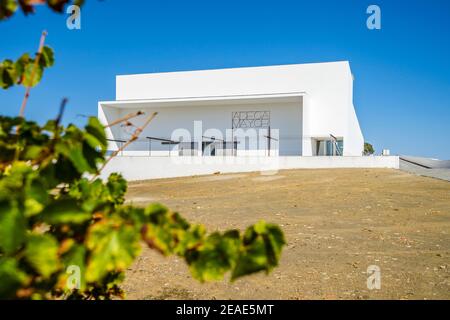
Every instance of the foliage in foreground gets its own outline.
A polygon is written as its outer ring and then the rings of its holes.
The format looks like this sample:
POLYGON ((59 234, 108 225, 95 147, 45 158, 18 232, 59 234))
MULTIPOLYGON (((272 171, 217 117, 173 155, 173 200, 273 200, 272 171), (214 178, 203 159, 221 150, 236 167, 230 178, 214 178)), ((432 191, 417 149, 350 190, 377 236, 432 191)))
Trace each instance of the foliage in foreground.
MULTIPOLYGON (((20 117, 13 118, 0 116, 0 298, 43 299, 59 298, 76 299, 107 299, 124 294, 119 286, 123 279, 125 271, 140 253, 142 243, 164 255, 174 254, 184 258, 193 276, 200 281, 221 280, 227 272, 231 272, 231 280, 260 271, 270 272, 278 263, 285 240, 282 232, 278 226, 261 222, 249 227, 244 233, 234 230, 208 234, 203 226, 191 224, 178 214, 157 203, 144 208, 124 204, 127 183, 119 174, 111 174, 105 182, 98 177, 100 171, 108 161, 105 157, 107 145, 104 128, 96 118, 89 118, 84 130, 72 125, 60 126, 65 100, 58 116, 43 126, 20 117)), ((0 87, 6 89, 15 85, 24 85, 27 89, 20 113, 22 116, 29 94, 29 89, 39 83, 45 69, 52 66, 54 62, 53 51, 44 45, 45 35, 44 31, 39 49, 33 59, 27 53, 15 61, 7 59, 0 63, 0 87)), ((0 21, 10 17, 20 7, 25 14, 33 12, 34 5, 44 3, 57 12, 62 12, 67 3, 82 4, 84 1, 54 0, 30 1, 20 0, 0 0, 0 21)), ((134 139, 144 128, 137 128, 134 139)))
POLYGON ((50 47, 46 46, 43 49, 38 61, 27 53, 23 54, 20 58, 15 61, 6 58, 4 61, 0 61, 0 86, 2 89, 6 89, 15 85, 20 84, 29 87, 34 87, 39 83, 43 75, 45 68, 51 67, 54 62, 53 51, 50 47))
POLYGON ((277 264, 285 241, 281 230, 276 226, 262 222, 250 227, 242 234, 236 230, 208 234, 203 226, 190 224, 177 213, 157 204, 142 208, 124 204, 124 197, 127 187, 126 181, 119 174, 113 174, 105 181, 95 177, 99 166, 105 161, 106 141, 104 129, 96 118, 90 118, 85 128, 80 129, 73 125, 62 128, 55 119, 42 126, 20 118, 0 117, 0 298, 53 298, 61 296, 65 298, 109 298, 123 294, 119 287, 126 269, 140 253, 142 240, 150 247, 165 255, 174 254, 184 258, 194 278, 203 281, 222 279, 226 272, 231 271, 231 280, 259 271, 270 272, 277 264), (71 289, 71 269, 80 271, 80 281, 78 290, 71 289))
POLYGON ((35 6, 40 5, 45 5, 52 10, 59 13, 63 12, 66 5, 72 4, 80 6, 84 4, 84 0, 28 0, 0 0, 0 20, 4 20, 9 18, 16 13, 19 8, 26 15, 31 14, 35 12, 35 6))

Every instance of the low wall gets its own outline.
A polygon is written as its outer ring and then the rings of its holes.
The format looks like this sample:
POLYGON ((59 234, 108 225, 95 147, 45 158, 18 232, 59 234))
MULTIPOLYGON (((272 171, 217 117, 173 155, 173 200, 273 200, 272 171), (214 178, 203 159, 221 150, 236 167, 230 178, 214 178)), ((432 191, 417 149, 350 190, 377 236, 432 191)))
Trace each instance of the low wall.
POLYGON ((395 156, 342 157, 136 157, 120 156, 112 159, 104 169, 102 173, 103 179, 113 172, 117 172, 122 174, 128 181, 179 177, 214 174, 218 172, 223 173, 254 172, 260 171, 262 175, 266 175, 275 174, 278 170, 295 169, 351 168, 388 168, 399 169, 399 157, 395 156))

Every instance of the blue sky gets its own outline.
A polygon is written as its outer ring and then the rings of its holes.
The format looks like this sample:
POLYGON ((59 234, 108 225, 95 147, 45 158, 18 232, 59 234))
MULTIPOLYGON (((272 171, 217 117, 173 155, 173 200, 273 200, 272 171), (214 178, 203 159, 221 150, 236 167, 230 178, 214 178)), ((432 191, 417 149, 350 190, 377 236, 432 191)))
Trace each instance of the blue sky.
MULTIPOLYGON (((24 51, 36 52, 41 29, 48 30, 47 44, 55 49, 56 65, 47 71, 41 84, 32 91, 26 113, 27 117, 41 122, 55 115, 62 97, 69 97, 69 103, 65 116, 65 122, 83 123, 84 119, 76 114, 96 115, 98 100, 115 100, 115 75, 122 74, 269 65, 344 60, 349 60, 355 77, 354 102, 364 136, 380 152, 382 148, 390 148, 392 153, 436 157, 450 160, 450 0, 396 0, 376 1, 354 0, 277 1, 251 0, 155 0, 149 1, 87 0, 82 10, 82 30, 68 30, 65 23, 67 16, 53 13, 46 8, 39 8, 36 15, 27 17, 20 13, 0 25, 1 42, 0 59, 19 57, 24 51), (382 14, 382 29, 370 31, 366 27, 366 8, 371 4, 379 4, 382 14)), ((17 115, 25 88, 19 87, 5 91, 0 89, 0 106, 2 114, 17 115)))

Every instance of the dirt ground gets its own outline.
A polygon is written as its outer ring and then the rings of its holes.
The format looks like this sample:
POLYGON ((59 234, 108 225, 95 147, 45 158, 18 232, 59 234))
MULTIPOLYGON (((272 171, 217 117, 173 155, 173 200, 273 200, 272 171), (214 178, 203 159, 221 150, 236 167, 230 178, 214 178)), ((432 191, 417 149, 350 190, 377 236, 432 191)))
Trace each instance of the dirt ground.
POLYGON ((211 231, 232 228, 243 229, 261 219, 281 225, 288 243, 283 253, 280 265, 271 275, 257 274, 243 278, 233 283, 227 281, 201 284, 191 278, 184 262, 176 257, 164 258, 152 250, 144 249, 143 254, 127 272, 124 287, 128 299, 450 299, 450 182, 416 176, 398 170, 380 169, 336 169, 332 170, 298 170, 280 171, 277 175, 265 176, 259 173, 218 175, 130 183, 127 199, 137 205, 160 202, 181 213, 192 222, 205 224, 211 231), (381 272, 381 290, 367 290, 367 267, 377 265, 381 272))

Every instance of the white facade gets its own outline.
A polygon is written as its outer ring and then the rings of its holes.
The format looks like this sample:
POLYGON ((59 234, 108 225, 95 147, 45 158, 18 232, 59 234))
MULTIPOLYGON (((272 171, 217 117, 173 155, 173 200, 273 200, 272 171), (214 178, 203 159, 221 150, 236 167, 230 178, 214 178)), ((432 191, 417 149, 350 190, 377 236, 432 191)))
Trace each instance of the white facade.
MULTIPOLYGON (((158 111, 157 116, 141 135, 138 140, 120 154, 130 156, 171 156, 187 155, 179 149, 193 147, 192 155, 275 156, 305 156, 328 155, 362 156, 364 142, 353 104, 353 78, 348 62, 323 63, 196 71, 116 76, 116 101, 100 102, 98 110, 100 120, 107 124, 137 110, 144 111, 147 115, 158 111), (172 144, 158 140, 150 140, 145 137, 170 140, 172 144), (211 153, 211 141, 215 150, 211 153), (256 117, 257 121, 247 120, 256 117)), ((118 125, 108 129, 108 137, 111 141, 110 149, 115 150, 130 137, 131 128, 118 125)), ((132 120, 134 125, 139 126, 147 119, 145 115, 132 120)))
POLYGON ((110 150, 121 150, 117 157, 113 158, 102 173, 103 178, 112 172, 120 172, 129 180, 138 180, 220 173, 260 171, 266 173, 273 173, 283 169, 312 168, 399 168, 399 157, 362 157, 364 141, 353 104, 353 78, 348 62, 325 63, 182 72, 118 76, 116 80, 116 101, 106 101, 98 103, 98 117, 106 125, 137 111, 146 113, 130 120, 132 125, 117 124, 107 128, 110 150), (154 112, 159 113, 140 135, 139 139, 123 150, 121 146, 130 139, 131 135, 154 112))

